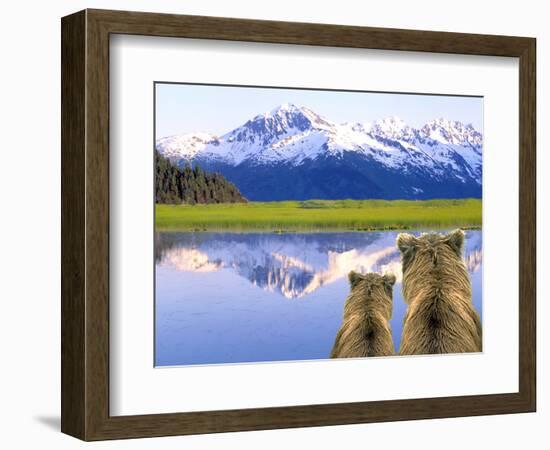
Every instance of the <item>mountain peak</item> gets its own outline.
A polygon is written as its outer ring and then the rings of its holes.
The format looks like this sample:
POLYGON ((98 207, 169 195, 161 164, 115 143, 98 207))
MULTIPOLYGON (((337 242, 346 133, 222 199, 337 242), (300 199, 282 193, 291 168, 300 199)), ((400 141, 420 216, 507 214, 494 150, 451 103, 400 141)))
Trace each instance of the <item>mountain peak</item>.
POLYGON ((277 106, 267 113, 265 116, 271 116, 289 113, 299 113, 301 112, 301 108, 292 103, 284 103, 277 106))
POLYGON ((305 106, 299 107, 292 103, 284 103, 267 112, 258 115, 241 126, 226 135, 230 142, 246 142, 249 144, 260 144, 264 147, 286 138, 315 129, 316 130, 332 130, 336 125, 305 106))
POLYGON ((421 131, 424 136, 435 141, 446 144, 461 145, 468 144, 476 146, 482 146, 482 135, 474 128, 472 124, 465 124, 459 121, 453 121, 443 118, 439 118, 431 121, 422 127, 421 131))
POLYGON ((411 140, 414 136, 414 130, 409 126, 400 118, 396 116, 390 116, 374 122, 370 128, 371 133, 375 134, 378 136, 394 140, 411 140))
POLYGON ((305 106, 298 106, 293 103, 284 103, 279 105, 266 113, 256 117, 273 118, 282 118, 282 120, 292 120, 298 122, 302 120, 309 122, 310 127, 321 129, 333 128, 335 124, 320 115, 311 109, 305 106))

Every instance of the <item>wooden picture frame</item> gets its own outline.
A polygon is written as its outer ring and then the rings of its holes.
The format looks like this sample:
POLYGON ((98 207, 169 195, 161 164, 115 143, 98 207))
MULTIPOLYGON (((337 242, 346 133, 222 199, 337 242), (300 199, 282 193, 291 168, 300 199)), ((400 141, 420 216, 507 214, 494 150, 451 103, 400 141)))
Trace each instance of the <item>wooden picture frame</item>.
POLYGON ((536 410, 536 165, 535 80, 536 40, 532 38, 281 22, 99 10, 86 10, 62 18, 62 388, 62 432, 86 440, 129 438, 330 425, 525 412, 536 410), (109 416, 109 35, 118 33, 139 35, 308 45, 512 57, 519 57, 519 165, 520 169, 519 210, 519 392, 502 394, 281 407, 129 416, 109 416))

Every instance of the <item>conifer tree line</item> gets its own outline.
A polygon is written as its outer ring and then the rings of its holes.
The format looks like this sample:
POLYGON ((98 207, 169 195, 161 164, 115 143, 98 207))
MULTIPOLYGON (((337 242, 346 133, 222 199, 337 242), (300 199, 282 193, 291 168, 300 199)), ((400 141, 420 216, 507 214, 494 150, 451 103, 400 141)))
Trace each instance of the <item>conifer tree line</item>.
POLYGON ((182 169, 177 167, 155 149, 155 199, 156 203, 178 204, 183 203, 188 204, 225 203, 234 203, 247 201, 235 185, 227 180, 220 173, 211 173, 204 171, 198 166, 192 167, 188 165, 182 169))

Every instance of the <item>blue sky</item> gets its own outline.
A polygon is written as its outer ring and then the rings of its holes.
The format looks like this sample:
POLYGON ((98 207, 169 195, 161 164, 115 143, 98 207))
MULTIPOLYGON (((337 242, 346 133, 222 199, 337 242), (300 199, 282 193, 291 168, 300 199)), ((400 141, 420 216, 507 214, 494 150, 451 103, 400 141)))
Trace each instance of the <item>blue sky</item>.
POLYGON ((240 87, 228 86, 211 86, 156 83, 156 138, 184 133, 202 131, 221 135, 241 125, 256 115, 266 112, 283 103, 293 103, 298 106, 307 106, 319 114, 335 122, 370 122, 390 116, 398 116, 408 124, 417 128, 432 120, 440 117, 472 124, 477 130, 482 132, 483 114, 483 99, 478 97, 469 97, 353 92, 240 87))

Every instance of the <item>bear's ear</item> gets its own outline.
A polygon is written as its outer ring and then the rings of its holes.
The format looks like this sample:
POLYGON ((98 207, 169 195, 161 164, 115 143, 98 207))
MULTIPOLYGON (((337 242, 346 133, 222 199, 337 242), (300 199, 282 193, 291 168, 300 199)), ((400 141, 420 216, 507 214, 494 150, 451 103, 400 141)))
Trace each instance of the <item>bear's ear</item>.
POLYGON ((462 254, 465 237, 465 233, 459 229, 452 232, 447 236, 446 241, 447 243, 459 257, 462 257, 462 254))
POLYGON ((396 280, 396 279, 395 275, 391 273, 388 273, 383 275, 383 279, 385 284, 391 287, 395 284, 396 280))
POLYGON ((416 248, 417 238, 410 234, 406 233, 400 233, 397 237, 396 242, 399 249, 402 253, 406 253, 412 251, 416 248))
POLYGON ((363 277, 358 273, 354 271, 350 271, 352 272, 349 272, 348 277, 351 287, 354 288, 363 277))
POLYGON ((392 297, 393 291, 393 287, 396 281, 396 278, 394 274, 390 273, 386 274, 384 274, 382 278, 384 283, 384 288, 388 295, 392 297))

